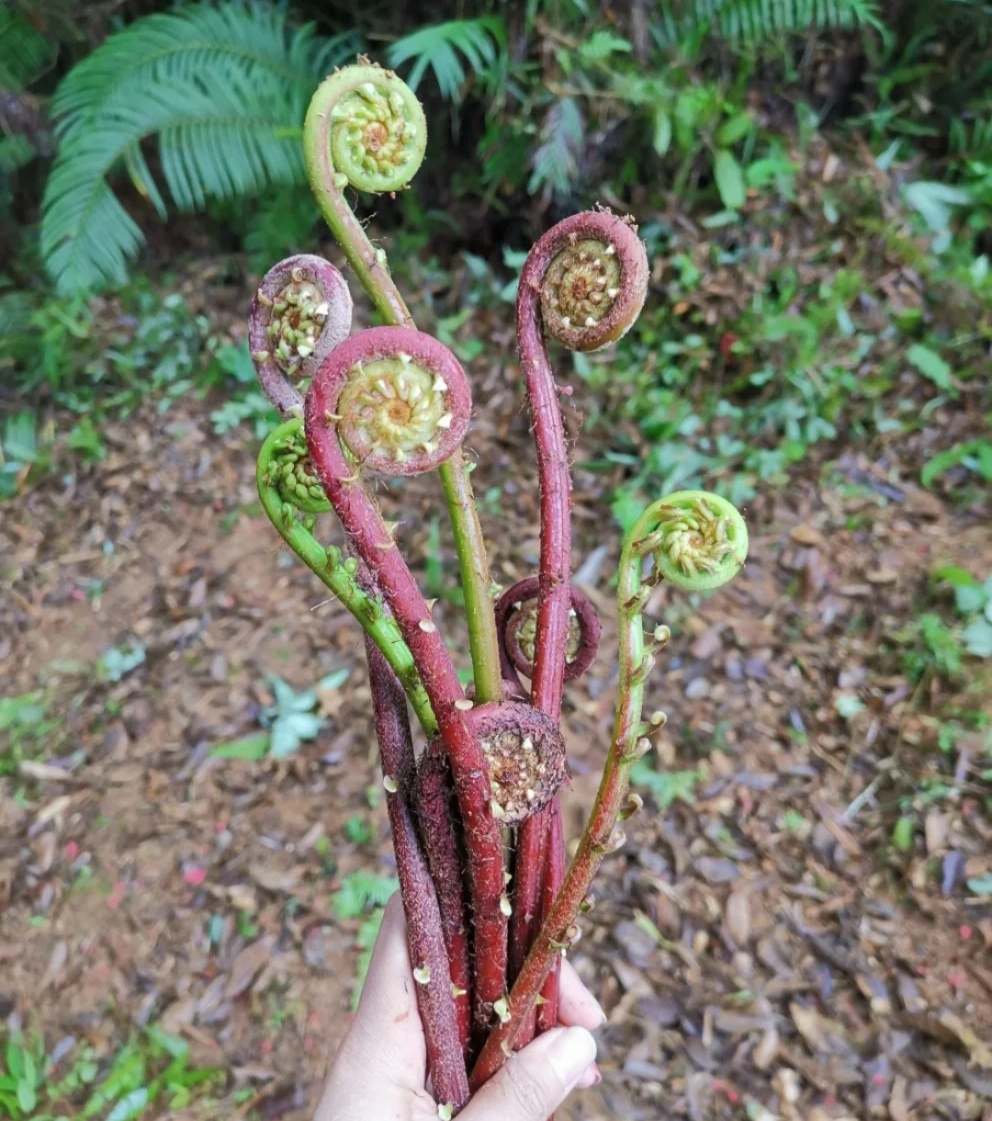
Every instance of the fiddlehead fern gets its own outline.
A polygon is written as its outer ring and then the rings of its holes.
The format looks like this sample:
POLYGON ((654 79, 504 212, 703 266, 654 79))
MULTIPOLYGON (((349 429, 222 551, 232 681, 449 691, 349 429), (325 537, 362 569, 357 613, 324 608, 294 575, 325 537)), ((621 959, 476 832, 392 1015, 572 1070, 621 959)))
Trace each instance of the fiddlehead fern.
MULTIPOLYGON (((374 247, 342 194, 349 185, 357 189, 392 193, 406 186, 421 163, 426 145, 426 124, 420 104, 407 85, 393 73, 363 59, 332 74, 319 86, 311 102, 304 125, 304 154, 309 182, 322 213, 362 285, 387 325, 414 327, 412 317, 389 272, 384 250, 374 247)), ((439 468, 459 559, 476 687, 481 700, 494 700, 501 695, 498 648, 489 589, 491 583, 485 545, 469 478, 460 450, 455 452, 439 468)))
MULTIPOLYGON (((362 363, 391 355, 401 368, 400 350, 435 374, 436 353, 445 349, 433 340, 428 348, 416 331, 403 328, 378 328, 357 335, 328 356, 314 375, 304 405, 305 430, 312 462, 356 555, 370 568, 418 668, 441 734, 437 740, 447 754, 466 836, 472 838, 467 850, 478 974, 474 997, 479 1007, 499 999, 505 991, 506 919, 499 906, 504 889, 502 843, 499 826, 491 811, 491 796, 484 757, 467 717, 473 703, 466 699, 448 651, 431 617, 430 610, 373 502, 362 487, 359 464, 345 443, 353 424, 360 427, 362 404, 356 401, 354 416, 346 418, 341 411, 344 394, 351 378, 365 385, 362 363)), ((434 461, 452 450, 440 434, 463 433, 468 419, 468 388, 450 392, 457 362, 452 356, 440 370, 447 384, 434 392, 449 394, 446 400, 465 409, 457 421, 447 412, 448 424, 438 423, 438 445, 432 452, 418 451, 434 461)), ((397 461, 395 441, 388 448, 371 450, 368 456, 378 467, 407 470, 412 454, 397 461)))
POLYGON ((639 551, 652 555, 659 575, 675 586, 687 591, 704 591, 718 588, 731 579, 743 565, 748 550, 748 534, 743 518, 733 505, 719 496, 701 491, 684 491, 671 494, 649 508, 638 524, 644 524, 649 514, 657 523, 637 544, 639 551))
POLYGON ((631 766, 651 747, 641 718, 646 672, 654 657, 645 647, 643 612, 647 597, 642 592, 663 577, 658 564, 645 580, 645 563, 675 546, 677 553, 685 549, 685 518, 709 524, 725 518, 724 528, 693 544, 693 564, 700 569, 705 558, 713 557, 719 569, 710 569, 710 578, 721 577, 711 588, 729 581, 740 568, 746 556, 747 538, 739 513, 729 504, 706 492, 680 492, 657 501, 643 513, 625 537, 619 568, 618 595, 619 684, 611 745, 593 809, 568 872, 516 979, 507 1002, 507 1017, 490 1035, 470 1076, 470 1087, 476 1091, 500 1067, 518 1039, 536 999, 563 946, 569 944, 575 932, 575 920, 603 858, 624 843, 623 832, 616 828, 619 819, 637 808, 627 801, 631 766), (733 549, 729 554, 724 547, 729 542, 733 549))
MULTIPOLYGON (((537 446, 541 504, 540 582, 536 616, 537 641, 533 659, 532 698, 536 706, 555 719, 559 718, 565 670, 570 600, 570 522, 571 488, 558 393, 544 341, 547 334, 573 350, 594 350, 620 338, 636 319, 646 297, 648 274, 647 255, 632 223, 605 210, 577 214, 548 230, 531 250, 522 270, 516 305, 518 342, 537 446)), ((541 869, 545 869, 544 898, 556 895, 564 862, 560 815, 554 803, 546 815, 529 819, 520 830, 515 862, 516 905, 511 928, 510 963, 513 974, 520 966, 541 914, 541 869)), ((553 1026, 557 1016, 557 979, 550 978, 541 1012, 541 1027, 553 1026)))
POLYGON ((320 209, 362 284, 388 323, 413 326, 410 314, 387 270, 384 254, 375 250, 342 194, 348 186, 376 193, 399 191, 409 183, 422 161, 426 144, 426 122, 419 102, 404 82, 393 73, 363 60, 331 74, 318 88, 310 104, 304 124, 304 154, 310 184, 320 209))
POLYGON ((378 327, 357 334, 338 347, 323 368, 320 395, 337 398, 326 409, 327 421, 336 425, 339 438, 352 459, 364 469, 387 475, 412 475, 434 469, 451 456, 462 442, 471 417, 471 397, 467 379, 455 356, 434 338, 408 328, 378 327))
POLYGON ((531 705, 519 702, 503 701, 483 705, 471 711, 472 726, 485 754, 492 794, 493 815, 505 826, 516 825, 545 806, 555 795, 565 777, 566 766, 564 741, 557 724, 531 705))
MULTIPOLYGON (((537 613, 539 578, 529 577, 512 586, 502 594, 495 607, 498 631, 500 635, 503 652, 514 668, 529 678, 533 678, 537 639, 537 613)), ((569 622, 566 637, 564 676, 565 681, 574 680, 583 674, 593 662, 599 645, 601 628, 597 613, 589 599, 573 583, 570 590, 569 622)))
POLYGON ((337 548, 324 548, 312 535, 316 514, 331 507, 310 463, 301 419, 293 418, 274 429, 264 441, 257 460, 256 476, 259 495, 266 513, 286 543, 343 604, 370 636, 401 683, 421 724, 429 735, 436 734, 437 726, 432 708, 411 653, 394 620, 384 612, 381 600, 365 591, 357 581, 352 562, 343 561, 337 548))
POLYGON ((547 231, 530 252, 521 282, 538 289, 544 330, 570 350, 594 351, 619 340, 637 319, 647 293, 648 268, 647 255, 632 223, 605 210, 576 214, 547 231))
POLYGON ((348 336, 351 328, 353 301, 343 276, 332 264, 315 255, 297 255, 280 262, 265 275, 254 298, 249 323, 249 337, 251 353, 261 389, 285 417, 302 407, 302 397, 292 379, 309 376, 325 357, 348 336))

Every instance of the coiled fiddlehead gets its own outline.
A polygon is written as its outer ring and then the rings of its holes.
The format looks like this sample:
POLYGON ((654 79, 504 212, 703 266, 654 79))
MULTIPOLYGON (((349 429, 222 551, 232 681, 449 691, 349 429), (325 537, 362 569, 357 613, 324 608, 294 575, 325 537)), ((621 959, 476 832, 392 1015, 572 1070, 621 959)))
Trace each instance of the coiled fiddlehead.
POLYGON ((492 809, 495 817, 505 826, 518 824, 548 804, 557 792, 565 776, 566 766, 565 744, 557 724, 531 705, 519 702, 503 701, 482 705, 471 712, 471 723, 485 755, 492 793, 492 809))
POLYGON ((310 376, 327 354, 347 337, 351 329, 353 301, 344 278, 332 264, 315 255, 297 255, 279 262, 264 277, 253 300, 249 324, 249 338, 251 354, 262 391, 284 416, 301 410, 303 397, 292 379, 310 376))
POLYGON ((648 268, 647 255, 632 223, 605 210, 580 213, 564 220, 543 235, 530 252, 522 276, 522 284, 538 288, 544 331, 570 350, 594 351, 619 340, 637 319, 647 294, 648 268))
POLYGON ((731 503, 717 495, 702 491, 674 492, 652 506, 639 521, 657 519, 656 526, 642 539, 641 548, 650 552, 660 576, 683 591, 712 591, 727 582, 741 569, 747 554, 748 534, 743 518, 731 503))
MULTIPOLYGON (((712 588, 729 581, 742 565, 746 555, 747 537, 741 517, 731 505, 706 492, 680 492, 661 499, 644 512, 625 537, 618 574, 618 695, 610 749, 592 812, 562 886, 545 918, 508 997, 506 1018, 491 1033, 469 1078, 474 1092, 496 1072, 519 1039, 546 977, 559 959, 560 950, 574 939, 576 918, 603 858, 624 844, 623 832, 616 828, 618 821, 638 807, 627 800, 631 767, 650 748, 649 731, 641 721, 645 681, 655 658, 653 649, 646 649, 643 613, 652 586, 664 577, 658 553, 675 544, 677 553, 685 550, 685 521, 692 519, 691 534, 697 524, 724 521, 723 528, 708 534, 706 542, 693 543, 693 564, 701 568, 703 557, 713 557, 719 569, 709 569, 710 579, 721 578, 712 588), (645 565, 654 560, 652 571, 645 577, 645 565)), ((667 627, 656 631, 655 650, 667 640, 667 627)))
MULTIPOLYGON (((362 59, 356 65, 343 68, 327 78, 314 94, 304 122, 304 156, 310 185, 322 213, 359 280, 387 325, 414 327, 412 317, 389 272, 385 251, 372 245, 364 229, 351 210, 342 192, 350 185, 360 190, 394 192, 408 185, 423 158, 427 132, 423 112, 411 90, 393 73, 362 59)), ((491 582, 484 543, 468 473, 459 450, 442 463, 439 472, 456 540, 476 686, 482 699, 497 699, 500 694, 498 647, 489 592, 491 582)))
POLYGON ((354 560, 344 560, 336 548, 323 546, 312 536, 317 514, 330 507, 322 485, 313 470, 304 436, 302 418, 293 418, 276 427, 264 441, 257 460, 256 476, 259 495, 266 513, 286 543, 343 604, 372 638, 401 683, 419 720, 429 734, 435 734, 437 727, 432 708, 411 653, 394 620, 384 612, 381 600, 365 591, 356 580, 357 564, 354 560))
MULTIPOLYGON (((382 340, 388 340, 394 359, 401 350, 435 373, 435 355, 446 348, 407 328, 377 328, 354 337, 333 352, 315 373, 304 404, 305 432, 315 470, 357 556, 375 575, 376 582, 417 665, 437 723, 438 739, 450 761, 454 788, 466 834, 472 838, 467 854, 478 969, 475 999, 480 1006, 498 1000, 505 992, 506 918, 499 908, 504 888, 502 844, 499 828, 490 808, 491 796, 483 752, 468 722, 467 710, 473 706, 464 694, 449 653, 431 617, 430 609, 373 502, 364 490, 356 461, 344 443, 352 424, 362 421, 360 409, 348 420, 341 411, 343 394, 353 372, 366 360, 379 360, 387 353, 382 340)), ((461 420, 439 427, 442 433, 464 432, 468 408, 461 420)), ((383 449, 378 464, 397 466, 395 448, 383 449)), ((435 461, 453 449, 441 442, 429 457, 435 461)), ((448 387, 454 384, 452 367, 441 370, 448 387)), ((448 400, 468 404, 467 388, 448 400)), ((409 458, 403 458, 398 466, 409 468, 409 458)))
MULTIPOLYGON (((495 607, 497 625, 504 655, 515 669, 529 678, 533 678, 537 638, 537 606, 540 581, 538 577, 529 577, 513 585, 502 594, 495 607)), ((583 674, 593 662, 599 645, 601 628, 597 612, 586 595, 573 584, 570 590, 569 622, 566 639, 564 677, 566 681, 574 680, 583 674)))
POLYGON ((365 469, 388 475, 413 475, 436 468, 453 454, 463 440, 471 417, 471 397, 467 379, 455 356, 436 339, 406 327, 377 327, 359 333, 337 348, 322 367, 319 397, 328 404, 324 416, 334 426, 350 457, 365 469))
MULTIPOLYGON (((537 641, 533 661, 532 697, 534 704, 555 720, 559 719, 565 670, 570 600, 570 523, 571 488, 558 393, 544 341, 547 334, 573 350, 592 351, 620 338, 636 319, 646 297, 648 274, 647 255, 632 223, 606 210, 576 214, 548 230, 531 250, 522 270, 516 305, 518 343, 537 444, 541 503, 540 582, 536 618, 537 641)), ((554 803, 546 815, 529 819, 522 827, 515 856, 516 903, 511 928, 510 962, 513 975, 521 964, 541 916, 540 869, 545 869, 544 898, 556 895, 564 863, 561 819, 554 803)), ((557 1017, 557 989, 554 977, 549 981, 540 1015, 540 1027, 553 1027, 557 1017)))
POLYGON ((411 90, 397 75, 363 60, 356 65, 345 67, 325 79, 313 96, 304 124, 304 154, 310 184, 321 211, 363 285, 388 323, 413 326, 411 317, 387 270, 385 256, 374 248, 342 195, 347 186, 376 193, 399 191, 406 187, 421 164, 426 146, 427 128, 422 108, 411 90))

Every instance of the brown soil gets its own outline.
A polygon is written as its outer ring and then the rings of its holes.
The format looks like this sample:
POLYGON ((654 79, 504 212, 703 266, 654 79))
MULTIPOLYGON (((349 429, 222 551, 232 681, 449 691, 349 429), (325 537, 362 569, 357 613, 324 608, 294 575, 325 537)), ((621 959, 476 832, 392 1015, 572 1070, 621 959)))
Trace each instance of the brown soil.
MULTIPOLYGON (((611 1014, 601 1045, 604 1084, 578 1097, 561 1116, 577 1119, 765 1117, 757 1103, 781 1118, 992 1118, 992 905, 965 882, 992 872, 989 794, 977 732, 945 755, 936 746, 940 724, 950 710, 989 708, 988 669, 972 659, 960 680, 905 677, 901 634, 918 613, 935 563, 960 563, 981 577, 992 571, 992 524, 917 487, 912 464, 879 466, 852 451, 821 487, 808 467, 786 492, 764 495, 747 510, 753 550, 742 578, 698 607, 659 590, 649 614, 672 625, 673 642, 650 686, 648 704, 670 713, 656 768, 700 772, 693 799, 661 808, 649 794, 626 847, 605 866, 574 962, 611 1014), (891 845, 892 826, 901 812, 917 819, 913 852, 891 845), (862 709, 845 721, 835 703, 856 696, 862 709), (951 793, 927 800, 937 780, 951 793)), ((358 922, 336 920, 330 898, 341 876, 358 868, 389 874, 392 862, 384 807, 368 795, 378 787, 366 678, 355 625, 283 547, 254 502, 252 449, 211 435, 205 407, 192 402, 162 415, 150 409, 104 433, 111 453, 98 466, 49 475, 4 514, 1 659, 8 697, 42 687, 60 726, 42 755, 0 783, 0 1004, 10 1026, 36 1027, 52 1046, 67 1035, 107 1056, 141 1025, 155 1022, 191 1041, 196 1060, 230 1072, 224 1099, 189 1115, 305 1119, 314 1105, 325 1061, 348 1024, 358 922), (339 667, 352 670, 347 685, 320 698, 327 726, 288 761, 255 763, 211 758, 210 747, 253 732, 271 673, 302 689, 339 667), (94 676, 99 654, 133 640, 145 646, 146 661, 114 685, 94 676), (344 824, 357 813, 370 818, 374 841, 348 842, 344 824)), ((596 665, 568 690, 564 728, 573 764, 566 825, 574 837, 592 797, 611 718, 615 671, 609 576, 619 534, 606 527, 603 477, 577 470, 576 556, 605 625, 596 665)), ((487 516, 495 576, 505 585, 534 571, 537 548, 534 479, 513 368, 473 370, 481 421, 470 436, 477 493, 503 484, 499 521, 487 516)), ((433 482, 417 479, 381 496, 387 510, 401 510, 407 553, 421 558, 439 498, 433 482)), ((464 647, 455 608, 441 600, 437 620, 464 647)), ((445 540, 444 579, 457 579, 450 543, 445 540)))

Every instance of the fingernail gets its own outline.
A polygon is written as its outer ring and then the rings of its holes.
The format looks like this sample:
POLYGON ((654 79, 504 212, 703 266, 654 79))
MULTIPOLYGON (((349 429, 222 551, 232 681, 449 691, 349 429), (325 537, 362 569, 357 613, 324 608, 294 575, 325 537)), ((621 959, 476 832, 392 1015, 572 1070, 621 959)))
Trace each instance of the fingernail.
POLYGON ((596 1058, 596 1042, 590 1033, 583 1028, 571 1027, 549 1033, 548 1050, 548 1060, 557 1075, 568 1088, 572 1088, 596 1058))
POLYGON ((602 1082, 602 1075, 597 1063, 594 1062, 586 1069, 574 1087, 580 1089, 587 1089, 602 1082))

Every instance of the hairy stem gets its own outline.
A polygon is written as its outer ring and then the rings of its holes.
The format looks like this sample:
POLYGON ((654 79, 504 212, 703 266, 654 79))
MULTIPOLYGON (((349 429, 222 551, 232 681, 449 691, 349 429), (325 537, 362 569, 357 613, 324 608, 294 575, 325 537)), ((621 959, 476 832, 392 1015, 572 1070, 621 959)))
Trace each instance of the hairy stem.
POLYGON ((487 560, 487 553, 471 485, 463 456, 460 450, 438 468, 453 529, 465 602, 476 699, 480 703, 499 700, 502 696, 498 641, 492 600, 490 592, 492 583, 487 560))
POLYGON ((372 571, 419 670, 439 728, 439 738, 448 756, 465 831, 475 936, 477 971, 476 1001, 485 1004, 499 1000, 505 991, 506 957, 506 920, 500 909, 504 865, 500 830, 490 810, 490 790, 484 755, 466 717, 471 704, 466 700, 448 651, 433 621, 423 596, 379 514, 345 456, 335 431, 328 427, 327 415, 335 415, 337 397, 329 392, 318 371, 305 402, 305 424, 311 456, 326 493, 358 556, 372 571))
POLYGON ((416 778, 416 803, 420 828, 439 902, 441 927, 446 948, 460 1041, 466 1055, 470 1046, 472 986, 469 943, 465 897, 462 876, 463 858, 456 834, 451 811, 451 790, 449 766, 443 756, 428 753, 421 761, 416 778))
POLYGON ((415 758, 404 692, 392 670, 369 636, 365 636, 376 732, 380 747, 389 818, 406 921, 410 957, 415 971, 416 995, 425 1037, 429 1068, 435 1100, 459 1110, 469 1098, 466 1067, 452 987, 446 944, 443 938, 438 898, 418 836, 411 807, 415 769, 415 758))
MULTIPOLYGON (((508 1014, 490 1035, 469 1079, 473 1092, 498 1070, 518 1039, 522 1025, 526 1025, 537 995, 563 949, 573 943, 579 931, 574 923, 603 857, 623 845, 624 836, 615 823, 638 809, 641 800, 632 797, 625 806, 632 764, 651 747, 645 734, 665 721, 661 712, 646 726, 640 723, 645 681, 654 661, 654 653, 645 650, 642 614, 650 589, 641 576, 647 557, 653 562, 652 581, 667 580, 687 590, 711 590, 729 581, 740 569, 747 555, 748 535, 741 515, 724 498, 698 491, 684 491, 666 496, 646 509, 624 539, 618 575, 618 694, 612 739, 598 793, 574 859, 509 995, 508 1014)), ((658 627, 654 633, 655 650, 667 641, 668 628, 658 627)))
POLYGON ((603 858, 617 844, 614 829, 628 791, 630 767, 642 752, 637 745, 644 686, 642 667, 645 651, 641 618, 642 602, 637 594, 641 588, 643 555, 634 548, 643 527, 640 521, 626 541, 621 558, 619 576, 619 692, 611 744, 599 790, 588 823, 563 884, 516 979, 509 997, 509 1018, 492 1030, 469 1078, 473 1092, 494 1075, 518 1040, 519 1028, 525 1023, 543 983, 558 959, 562 948, 570 941, 569 932, 603 858))
MULTIPOLYGON (((533 424, 539 475, 540 501, 540 559, 536 641, 532 687, 532 702, 556 721, 560 718, 570 601, 571 487, 562 417, 541 324, 541 284, 558 247, 545 239, 529 254, 520 279, 516 308, 518 344, 533 424)), ((514 912, 510 924, 509 963, 511 983, 515 978, 532 943, 542 917, 541 886, 545 867, 552 860, 557 867, 563 856, 549 853, 551 815, 561 811, 556 797, 554 805, 525 821, 519 830, 514 865, 514 912)), ((557 983, 552 978, 547 996, 553 1012, 557 1011, 557 983)), ((527 1043, 528 1029, 520 1043, 527 1043)))

